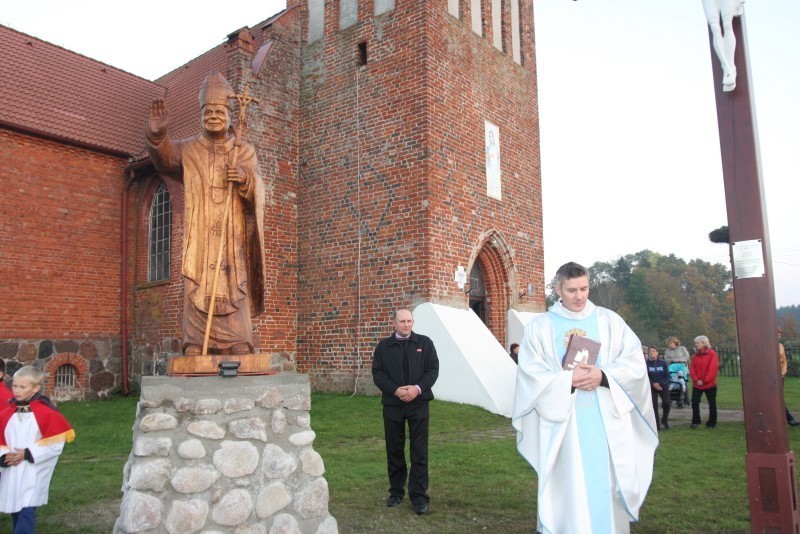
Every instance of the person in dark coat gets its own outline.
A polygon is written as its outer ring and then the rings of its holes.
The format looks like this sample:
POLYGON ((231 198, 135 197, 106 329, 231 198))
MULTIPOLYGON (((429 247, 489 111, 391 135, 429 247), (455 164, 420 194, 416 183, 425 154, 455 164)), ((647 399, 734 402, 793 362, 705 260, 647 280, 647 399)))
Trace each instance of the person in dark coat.
POLYGON ((372 367, 373 381, 382 393, 383 416, 390 490, 387 507, 397 507, 403 500, 407 477, 410 500, 417 514, 425 514, 429 511, 428 473, 429 402, 434 398, 432 388, 438 377, 439 363, 435 347, 430 338, 412 331, 414 321, 411 311, 407 309, 398 309, 395 314, 394 322, 395 332, 379 342, 374 352, 372 367), (406 424, 409 430, 411 468, 409 477, 405 458, 406 424))
POLYGON ((670 374, 668 366, 665 360, 659 357, 659 349, 651 344, 648 349, 648 359, 647 363, 648 373, 651 389, 652 402, 658 431, 664 428, 669 431, 670 427, 668 420, 671 404, 669 389, 670 374), (662 415, 659 419, 659 400, 661 401, 662 415))

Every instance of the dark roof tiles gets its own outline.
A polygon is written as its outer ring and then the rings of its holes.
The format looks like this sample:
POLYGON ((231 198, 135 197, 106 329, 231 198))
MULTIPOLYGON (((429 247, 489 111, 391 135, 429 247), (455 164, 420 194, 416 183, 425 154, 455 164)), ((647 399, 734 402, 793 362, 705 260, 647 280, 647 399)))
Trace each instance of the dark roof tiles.
MULTIPOLYGON (((155 98, 165 98, 171 120, 170 137, 180 139, 197 134, 201 129, 198 96, 200 84, 211 71, 218 70, 225 76, 228 63, 226 41, 152 82, 84 56, 4 26, 0 26, 0 124, 125 154, 141 160, 144 156, 144 133, 151 103, 155 98)), ((295 8, 290 8, 274 15, 255 25, 252 31, 254 50, 259 50, 266 40, 263 30, 295 8)), ((248 27, 227 36, 229 41, 248 27)))
POLYGON ((164 95, 165 89, 155 83, 12 29, 0 24, 0 95, 0 123, 6 125, 104 150, 131 155, 139 154, 144 146, 144 129, 150 102, 164 95))

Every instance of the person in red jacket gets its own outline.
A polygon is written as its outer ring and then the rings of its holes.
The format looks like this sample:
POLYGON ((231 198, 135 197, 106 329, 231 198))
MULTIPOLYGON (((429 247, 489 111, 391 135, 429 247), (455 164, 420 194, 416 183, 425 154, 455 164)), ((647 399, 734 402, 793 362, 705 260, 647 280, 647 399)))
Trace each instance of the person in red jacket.
POLYGON ((709 417, 705 427, 715 428, 717 419, 716 399, 717 387, 717 377, 719 366, 718 354, 711 347, 707 336, 702 335, 695 338, 694 343, 696 349, 690 364, 690 374, 693 381, 692 397, 691 401, 692 409, 692 420, 690 428, 694 429, 701 423, 699 406, 702 395, 704 392, 709 405, 709 417))

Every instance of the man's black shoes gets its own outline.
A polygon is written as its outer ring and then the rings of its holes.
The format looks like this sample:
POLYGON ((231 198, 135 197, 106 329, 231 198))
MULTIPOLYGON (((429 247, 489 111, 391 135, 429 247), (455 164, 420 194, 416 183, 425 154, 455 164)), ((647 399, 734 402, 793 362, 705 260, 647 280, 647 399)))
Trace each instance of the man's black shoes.
POLYGON ((793 427, 796 426, 800 425, 800 422, 796 421, 798 420, 791 419, 793 420, 788 421, 788 424, 793 427))
POLYGON ((392 507, 397 507, 402 501, 403 497, 390 495, 387 501, 387 507, 394 508, 392 507))
MULTIPOLYGON (((394 508, 401 504, 403 497, 399 496, 390 495, 387 500, 386 507, 394 508)), ((429 508, 427 503, 421 503, 419 504, 414 504, 413 508, 416 514, 421 515, 429 513, 429 508)))

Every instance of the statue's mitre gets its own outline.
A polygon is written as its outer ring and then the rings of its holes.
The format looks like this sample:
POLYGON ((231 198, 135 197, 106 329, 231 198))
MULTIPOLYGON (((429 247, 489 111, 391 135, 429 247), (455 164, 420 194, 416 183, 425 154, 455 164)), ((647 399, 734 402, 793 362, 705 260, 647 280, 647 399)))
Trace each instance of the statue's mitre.
POLYGON ((215 104, 224 105, 231 108, 230 99, 235 97, 235 93, 228 81, 217 71, 211 71, 200 86, 200 90, 198 95, 200 107, 210 104, 215 104))

